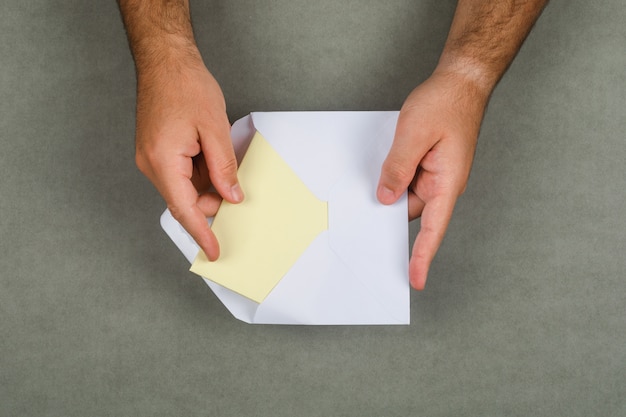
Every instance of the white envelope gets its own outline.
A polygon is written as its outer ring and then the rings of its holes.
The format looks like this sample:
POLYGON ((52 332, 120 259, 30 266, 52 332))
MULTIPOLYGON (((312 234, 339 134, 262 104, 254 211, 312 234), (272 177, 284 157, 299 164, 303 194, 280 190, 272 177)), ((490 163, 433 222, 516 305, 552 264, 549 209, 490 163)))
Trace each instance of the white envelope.
MULTIPOLYGON (((252 137, 258 131, 319 200, 328 202, 328 229, 318 235, 264 300, 259 304, 205 278, 206 283, 236 318, 248 323, 324 325, 410 324, 410 293, 408 275, 409 250, 406 194, 395 205, 385 206, 376 201, 376 191, 381 167, 393 140, 398 112, 272 112, 268 113, 252 113, 233 124, 231 134, 238 160, 242 158, 252 137)), ((166 209, 161 218, 162 227, 190 262, 194 261, 199 249, 192 239, 166 209)))

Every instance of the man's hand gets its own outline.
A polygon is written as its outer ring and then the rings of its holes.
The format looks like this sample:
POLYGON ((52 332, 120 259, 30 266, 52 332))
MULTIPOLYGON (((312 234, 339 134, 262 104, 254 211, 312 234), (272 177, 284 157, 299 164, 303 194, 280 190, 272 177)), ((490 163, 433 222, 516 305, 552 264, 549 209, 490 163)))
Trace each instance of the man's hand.
POLYGON ((201 59, 181 58, 177 60, 174 68, 155 70, 152 74, 138 77, 137 125, 136 136, 136 162, 139 168, 153 183, 166 201, 172 214, 190 234, 210 259, 215 260, 219 255, 218 242, 207 224, 206 217, 214 215, 221 201, 220 196, 232 203, 238 203, 244 199, 236 177, 237 165, 230 137, 230 126, 226 113, 223 95, 216 81, 204 66, 201 59), (207 192, 212 183, 219 194, 207 192))
POLYGON ((413 219, 421 215, 421 228, 414 245, 409 271, 412 286, 420 290, 424 288, 430 264, 442 240, 450 220, 456 200, 465 189, 471 167, 478 134, 489 96, 515 56, 548 0, 529 0, 522 2, 514 0, 459 0, 447 40, 437 68, 431 77, 410 94, 400 112, 393 145, 382 169, 377 198, 384 204, 392 204, 409 187, 409 217, 413 219))
POLYGON ((243 194, 238 184, 236 173, 237 165, 230 138, 230 125, 226 114, 224 97, 218 84, 206 68, 196 45, 191 25, 188 0, 171 1, 133 0, 118 0, 137 72, 136 162, 139 168, 154 184, 166 201, 172 214, 192 236, 211 261, 220 256, 218 243, 205 218, 215 214, 222 197, 233 204, 243 200, 243 194), (211 183, 217 192, 209 192, 211 183))
POLYGON ((406 100, 400 112, 393 145, 383 166, 378 191, 378 199, 385 204, 392 204, 409 188, 409 220, 415 219, 421 215, 421 228, 414 245, 409 270, 411 285, 420 290, 424 288, 429 267, 442 240, 450 220, 456 200, 465 189, 471 167, 481 121, 488 98, 461 75, 450 72, 436 71, 429 79, 415 89, 406 100))

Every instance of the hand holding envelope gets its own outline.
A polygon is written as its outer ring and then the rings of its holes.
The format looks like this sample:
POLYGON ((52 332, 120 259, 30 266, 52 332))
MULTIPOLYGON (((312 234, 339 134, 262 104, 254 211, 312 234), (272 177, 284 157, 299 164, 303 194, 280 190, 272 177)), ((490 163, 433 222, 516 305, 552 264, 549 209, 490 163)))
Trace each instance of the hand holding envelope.
POLYGON ((376 187, 381 166, 392 143, 398 112, 290 112, 286 113, 253 113, 233 125, 232 133, 235 150, 241 161, 239 179, 247 199, 239 205, 223 203, 214 220, 212 228, 221 245, 221 257, 215 262, 209 262, 166 210, 162 218, 162 226, 193 265, 191 270, 200 274, 220 299, 238 319, 251 323, 301 324, 407 324, 409 320, 408 249, 407 203, 405 195, 394 205, 384 206, 376 200, 376 187))

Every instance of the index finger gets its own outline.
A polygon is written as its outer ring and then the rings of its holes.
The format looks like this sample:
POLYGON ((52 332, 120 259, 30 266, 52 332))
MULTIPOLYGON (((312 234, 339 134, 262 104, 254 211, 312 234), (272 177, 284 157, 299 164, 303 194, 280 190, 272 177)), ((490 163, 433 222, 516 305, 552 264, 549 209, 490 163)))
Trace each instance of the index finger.
POLYGON ((426 202, 422 212, 420 229, 413 247, 409 268, 409 274, 411 285, 418 290, 423 290, 426 282, 430 265, 442 241, 451 218, 456 200, 455 195, 440 195, 426 202))

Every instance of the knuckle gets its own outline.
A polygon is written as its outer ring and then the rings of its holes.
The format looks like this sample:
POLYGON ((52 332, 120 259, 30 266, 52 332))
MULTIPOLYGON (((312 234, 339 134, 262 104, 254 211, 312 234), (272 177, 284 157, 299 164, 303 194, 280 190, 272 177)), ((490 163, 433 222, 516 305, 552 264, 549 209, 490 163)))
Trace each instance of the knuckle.
POLYGON ((187 229, 188 227, 187 221, 189 214, 189 208, 182 206, 178 204, 168 203, 167 207, 173 217, 187 229))
POLYGON ((161 164, 163 159, 162 156, 166 154, 161 148, 160 144, 164 142, 161 137, 157 136, 150 137, 150 140, 137 136, 136 143, 135 161, 136 165, 141 172, 146 175, 153 171, 161 164))
POLYGON ((149 164, 143 153, 137 152, 136 151, 135 158, 135 163, 140 172, 145 175, 148 175, 149 171, 149 164))
POLYGON ((237 160, 233 157, 231 158, 225 157, 215 160, 214 165, 215 168, 218 172, 227 177, 232 177, 236 176, 237 170, 237 160))
POLYGON ((168 209, 170 212, 172 216, 175 219, 180 222, 182 219, 182 211, 179 206, 168 204, 168 209))
POLYGON ((409 184, 415 174, 415 169, 410 166, 405 161, 395 160, 388 160, 385 164, 385 173, 388 180, 395 185, 400 185, 409 184))

